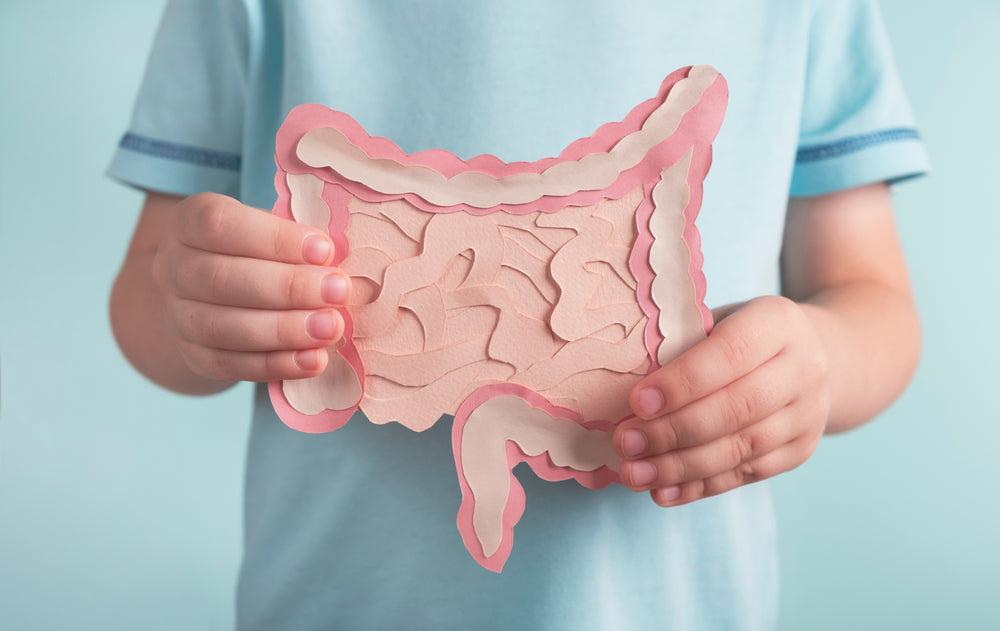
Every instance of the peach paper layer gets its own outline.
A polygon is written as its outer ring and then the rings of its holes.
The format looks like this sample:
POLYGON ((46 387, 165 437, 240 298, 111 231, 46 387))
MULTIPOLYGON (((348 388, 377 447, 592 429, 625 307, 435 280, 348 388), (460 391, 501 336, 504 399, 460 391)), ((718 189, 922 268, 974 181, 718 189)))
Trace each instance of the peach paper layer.
POLYGON ((277 134, 276 214, 329 231, 337 247, 335 263, 353 278, 354 296, 344 311, 345 339, 330 351, 328 369, 316 378, 270 383, 271 401, 282 420, 293 429, 314 433, 337 430, 359 409, 375 424, 397 422, 419 433, 451 414, 455 462, 463 499, 458 511, 458 527, 469 553, 483 566, 499 573, 512 551, 514 527, 524 509, 524 493, 510 469, 524 461, 544 480, 574 479, 592 489, 617 481, 618 459, 611 447, 610 430, 629 415, 628 394, 637 381, 705 336, 713 325, 706 305, 699 236, 694 223, 701 206, 703 181, 711 163, 711 145, 722 123, 728 94, 725 80, 710 66, 697 66, 676 71, 664 81, 657 96, 635 107, 622 122, 608 124, 566 148, 559 157, 511 164, 485 154, 465 161, 441 149, 408 155, 387 139, 369 136, 351 116, 314 104, 294 108, 277 134))

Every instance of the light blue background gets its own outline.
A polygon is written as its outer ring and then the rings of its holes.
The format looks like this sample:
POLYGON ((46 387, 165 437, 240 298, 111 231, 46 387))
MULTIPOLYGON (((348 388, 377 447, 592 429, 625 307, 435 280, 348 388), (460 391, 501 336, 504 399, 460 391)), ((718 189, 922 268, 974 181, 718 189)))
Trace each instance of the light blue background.
MULTIPOLYGON (((231 627, 235 574, 240 552, 240 492, 250 395, 247 385, 213 399, 193 400, 164 393, 133 372, 114 347, 106 317, 107 296, 142 197, 103 178, 103 171, 126 122, 163 1, 159 0, 1 0, 0 5, 0 504, 0 629, 217 629, 231 627)), ((1000 405, 997 275, 1000 271, 1000 222, 995 193, 1000 135, 997 122, 1000 8, 994 0, 954 0, 944 5, 888 0, 881 3, 897 58, 934 165, 934 176, 899 188, 896 198, 898 216, 925 327, 924 361, 909 391, 879 420, 854 433, 826 440, 810 463, 774 482, 782 557, 782 629, 997 629, 1000 621, 995 602, 1000 589, 1000 405)))

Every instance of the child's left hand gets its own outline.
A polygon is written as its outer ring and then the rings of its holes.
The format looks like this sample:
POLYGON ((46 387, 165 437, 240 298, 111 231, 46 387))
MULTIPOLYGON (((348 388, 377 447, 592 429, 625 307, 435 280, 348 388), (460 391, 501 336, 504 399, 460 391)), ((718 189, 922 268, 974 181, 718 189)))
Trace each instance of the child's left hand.
POLYGON ((636 491, 649 490, 654 501, 661 506, 679 505, 713 495, 793 469, 811 457, 823 434, 830 410, 826 349, 803 306, 780 296, 768 296, 745 303, 724 315, 707 338, 671 362, 648 375, 632 390, 631 407, 639 418, 623 422, 614 430, 614 448, 625 459, 620 470, 623 484, 636 491))
POLYGON ((648 490, 656 504, 671 506, 687 503, 777 475, 803 464, 814 452, 822 435, 852 429, 874 417, 901 393, 914 372, 919 355, 920 329, 887 185, 879 183, 818 196, 790 200, 781 255, 781 287, 787 298, 772 295, 715 311, 717 325, 709 336, 679 357, 642 379, 632 391, 630 402, 637 418, 620 423, 613 433, 614 448, 624 458, 620 471, 622 483, 636 491, 648 490))

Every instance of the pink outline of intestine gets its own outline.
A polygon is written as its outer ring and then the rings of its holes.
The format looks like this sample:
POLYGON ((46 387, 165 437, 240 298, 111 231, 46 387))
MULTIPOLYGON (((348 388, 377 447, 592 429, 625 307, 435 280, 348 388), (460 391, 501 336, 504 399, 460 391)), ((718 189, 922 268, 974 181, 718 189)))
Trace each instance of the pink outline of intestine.
MULTIPOLYGON (((729 90, 720 74, 695 105, 684 115, 676 131, 648 152, 639 164, 621 172, 613 184, 601 190, 577 192, 564 197, 543 197, 530 203, 477 208, 462 204, 444 207, 433 205, 414 193, 382 194, 328 169, 312 168, 299 160, 294 149, 305 133, 317 127, 334 127, 372 158, 388 159, 402 164, 429 167, 448 178, 465 171, 478 171, 498 178, 521 173, 541 173, 559 162, 576 161, 589 154, 605 152, 625 136, 640 129, 649 114, 662 104, 673 85, 688 76, 689 67, 672 73, 663 82, 657 96, 635 107, 623 121, 603 125, 593 136, 573 142, 559 157, 530 162, 505 163, 493 156, 483 155, 464 161, 443 149, 407 154, 388 139, 370 136, 351 116, 316 105, 301 105, 291 112, 277 134, 277 172, 275 184, 279 196, 273 213, 291 219, 291 196, 285 176, 290 173, 312 173, 326 182, 322 196, 332 211, 329 229, 337 250, 335 265, 345 261, 351 249, 346 236, 349 202, 354 197, 371 203, 404 199, 417 208, 432 213, 466 212, 471 214, 555 212, 569 206, 586 206, 604 199, 619 199, 641 185, 644 195, 636 214, 638 233, 629 262, 638 285, 637 299, 647 319, 644 343, 655 368, 658 348, 663 339, 658 327, 658 309, 651 297, 652 270, 648 262, 653 240, 648 224, 654 210, 650 194, 664 166, 673 164, 693 149, 688 179, 690 198, 685 211, 684 240, 690 252, 690 275, 706 333, 712 329, 712 315, 704 303, 705 291, 700 238, 694 224, 702 202, 702 183, 711 163, 711 143, 721 125, 729 90)), ((463 498, 458 513, 458 526, 468 551, 485 568, 499 572, 511 554, 514 527, 524 509, 524 493, 510 470, 520 462, 526 462, 539 477, 549 481, 574 479, 587 488, 600 488, 619 480, 616 472, 606 466, 588 473, 556 466, 546 453, 529 456, 512 441, 505 445, 511 482, 504 518, 503 541, 495 553, 487 557, 478 542, 472 522, 475 499, 466 480, 461 458, 461 437, 471 412, 496 396, 515 395, 555 417, 572 420, 591 431, 609 432, 620 419, 586 421, 575 411, 552 404, 542 395, 524 386, 503 383, 478 388, 457 407, 453 429, 453 446, 463 498)), ((305 415, 292 408, 282 392, 281 381, 268 384, 272 402, 281 419, 290 427, 308 433, 331 432, 343 426, 361 405, 360 399, 352 408, 305 415)), ((364 364, 353 340, 353 321, 345 312, 345 343, 338 351, 358 375, 363 390, 365 375, 364 364)))

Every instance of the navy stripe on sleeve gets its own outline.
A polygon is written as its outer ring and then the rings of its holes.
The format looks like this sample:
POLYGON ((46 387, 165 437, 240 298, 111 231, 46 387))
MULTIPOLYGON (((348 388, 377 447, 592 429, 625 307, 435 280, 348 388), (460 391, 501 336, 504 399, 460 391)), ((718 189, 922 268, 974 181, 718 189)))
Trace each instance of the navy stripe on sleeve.
POLYGON ((894 128, 857 136, 848 137, 831 143, 800 148, 796 154, 796 163, 814 162, 841 156, 863 150, 873 146, 892 142, 912 140, 920 141, 918 130, 911 128, 894 128))
POLYGON ((211 150, 178 144, 131 133, 126 133, 121 140, 120 144, 122 148, 160 158, 190 163, 197 165, 232 171, 240 171, 241 165, 241 158, 240 154, 211 150))

